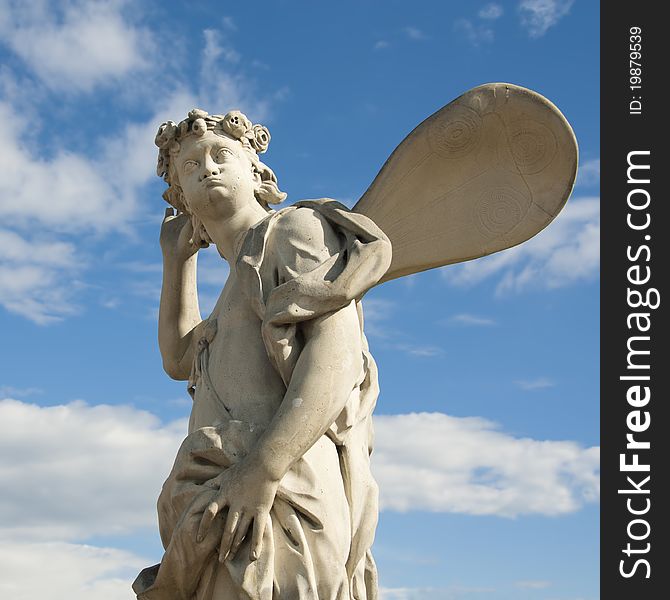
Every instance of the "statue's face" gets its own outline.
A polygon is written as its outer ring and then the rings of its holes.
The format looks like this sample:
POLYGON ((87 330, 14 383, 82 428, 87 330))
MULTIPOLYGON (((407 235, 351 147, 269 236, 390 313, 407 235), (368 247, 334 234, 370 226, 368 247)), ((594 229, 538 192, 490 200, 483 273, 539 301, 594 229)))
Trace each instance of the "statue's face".
POLYGON ((189 209, 202 218, 226 217, 244 202, 256 202, 254 192, 258 182, 253 170, 251 161, 240 142, 208 130, 203 136, 191 135, 181 141, 180 149, 175 162, 180 185, 183 191, 189 209))

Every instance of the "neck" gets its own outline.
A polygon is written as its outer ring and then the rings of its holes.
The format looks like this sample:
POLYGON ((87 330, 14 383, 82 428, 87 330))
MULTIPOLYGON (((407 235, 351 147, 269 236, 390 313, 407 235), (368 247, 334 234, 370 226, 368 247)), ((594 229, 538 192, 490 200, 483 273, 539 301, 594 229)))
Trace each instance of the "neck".
POLYGON ((236 258, 235 253, 244 235, 255 225, 268 215, 261 205, 256 202, 240 209, 226 219, 217 219, 216 221, 203 223, 210 237, 217 247, 220 254, 231 264, 236 258))

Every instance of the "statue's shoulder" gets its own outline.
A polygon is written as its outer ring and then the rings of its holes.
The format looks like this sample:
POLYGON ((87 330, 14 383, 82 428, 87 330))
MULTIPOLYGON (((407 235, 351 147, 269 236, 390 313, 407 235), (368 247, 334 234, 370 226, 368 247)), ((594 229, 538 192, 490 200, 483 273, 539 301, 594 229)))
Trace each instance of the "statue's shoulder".
POLYGON ((304 237, 322 230, 332 229, 332 225, 329 224, 328 213, 333 208, 330 204, 335 204, 339 207, 346 208, 333 200, 323 199, 321 200, 305 200, 284 208, 277 212, 273 229, 282 234, 297 234, 304 237))
POLYGON ((330 202, 347 209, 338 203, 324 199, 325 200, 302 201, 278 211, 274 216, 267 247, 274 249, 283 254, 288 254, 292 255, 297 252, 309 254, 333 253, 339 251, 339 243, 335 225, 329 215, 329 210, 333 209, 330 202))

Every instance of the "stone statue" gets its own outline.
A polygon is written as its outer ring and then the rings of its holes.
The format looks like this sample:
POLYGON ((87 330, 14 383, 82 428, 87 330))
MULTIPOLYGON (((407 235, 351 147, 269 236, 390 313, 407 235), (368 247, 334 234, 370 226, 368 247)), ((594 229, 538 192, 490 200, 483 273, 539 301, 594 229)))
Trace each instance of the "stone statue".
POLYGON ((164 266, 159 321, 159 344, 166 372, 174 379, 187 380, 193 403, 188 432, 158 501, 160 533, 166 551, 160 564, 142 571, 132 586, 140 600, 268 600, 275 599, 370 600, 377 598, 377 574, 371 551, 377 519, 377 486, 370 472, 372 416, 378 393, 377 372, 364 335, 361 297, 378 283, 410 273, 482 256, 523 242, 548 224, 566 203, 576 174, 577 154, 573 132, 559 111, 539 94, 508 84, 490 84, 471 90, 424 121, 397 148, 353 211, 330 199, 301 202, 275 212, 268 206, 285 200, 273 171, 258 159, 271 142, 268 130, 235 110, 223 116, 193 109, 181 123, 165 122, 158 131, 158 173, 170 185, 163 196, 169 204, 160 235, 164 266), (196 252, 213 243, 231 271, 211 316, 201 319, 196 288, 196 252))

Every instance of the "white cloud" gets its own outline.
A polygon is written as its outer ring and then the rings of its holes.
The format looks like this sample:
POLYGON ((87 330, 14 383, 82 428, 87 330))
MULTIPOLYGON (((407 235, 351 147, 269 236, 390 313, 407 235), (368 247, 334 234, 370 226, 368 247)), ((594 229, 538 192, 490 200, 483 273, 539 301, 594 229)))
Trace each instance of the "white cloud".
POLYGON ((0 130, 0 211, 13 226, 24 227, 36 221, 53 229, 76 231, 88 229, 103 230, 113 227, 113 220, 105 209, 112 206, 122 214, 130 209, 121 199, 116 197, 113 188, 105 179, 103 168, 87 158, 61 149, 48 158, 41 158, 29 150, 23 142, 29 133, 27 129, 31 123, 16 119, 14 109, 0 101, 0 120, 7 125, 0 130))
MULTIPOLYGON (((79 402, 49 407, 8 399, 0 401, 0 437, 3 441, 0 469, 4 492, 0 498, 0 538, 31 543, 54 541, 72 542, 96 536, 133 532, 140 528, 156 526, 155 500, 187 428, 185 419, 163 424, 153 414, 127 406, 89 405, 79 402)), ((373 457, 373 470, 380 484, 382 508, 393 510, 420 510, 510 516, 535 513, 553 515, 575 511, 584 503, 598 498, 598 448, 583 448, 571 441, 543 441, 514 437, 498 430, 494 424, 481 418, 455 418, 438 412, 375 417, 376 447, 373 457)))
MULTIPOLYGON (((16 109, 0 100, 0 119, 8 125, 0 130, 0 210, 14 228, 23 229, 33 232, 43 229, 50 232, 85 234, 129 231, 130 225, 137 217, 140 209, 137 195, 144 185, 155 178, 156 150, 153 141, 158 126, 162 120, 185 114, 196 102, 195 97, 182 89, 157 102, 154 113, 144 122, 128 121, 111 136, 91 139, 87 154, 66 150, 70 139, 67 131, 55 134, 61 137, 56 151, 43 157, 43 151, 30 136, 35 133, 29 121, 15 119, 16 109)), ((158 198, 155 205, 156 214, 161 214, 166 205, 158 198)))
POLYGON ((185 420, 165 424, 152 414, 126 406, 88 405, 82 402, 46 407, 10 399, 0 401, 0 437, 3 441, 3 452, 0 456, 0 477, 3 482, 3 493, 0 497, 0 536, 34 542, 53 540, 71 541, 92 536, 127 532, 155 525, 155 500, 186 430, 185 420))
POLYGON ((520 380, 515 382, 517 386, 521 389, 525 391, 534 391, 548 388, 556 386, 555 382, 544 377, 539 378, 530 380, 520 380))
POLYGON ((597 501, 599 493, 599 447, 584 448, 572 441, 545 441, 515 437, 500 431, 494 423, 480 418, 458 418, 438 412, 375 417, 375 450, 372 456, 373 471, 379 483, 381 505, 384 509, 400 511, 417 510, 511 517, 528 514, 557 515, 574 512, 587 502, 597 501))
POLYGON ((544 35, 548 29, 554 26, 564 17, 568 14, 575 0, 522 0, 519 5, 519 10, 521 14, 522 24, 528 31, 531 38, 538 38, 544 35))
POLYGON ((579 166, 575 187, 594 187, 599 185, 600 181, 600 159, 598 158, 587 161, 579 166))
POLYGON ((495 276, 501 278, 495 291, 499 294, 542 288, 551 289, 594 279, 598 276, 600 257, 600 215, 598 198, 587 197, 569 201, 566 207, 554 222, 532 239, 516 247, 477 260, 443 268, 441 272, 446 280, 455 285, 467 286, 476 284, 495 276))
POLYGON ((153 44, 149 30, 134 25, 126 16, 132 13, 131 9, 125 10, 128 3, 120 0, 92 1, 84 0, 52 3, 32 0, 19 2, 9 2, 0 21, 0 31, 5 42, 48 87, 63 92, 89 92, 99 85, 106 86, 148 65, 147 57, 152 53, 153 44))
POLYGON ((390 45, 388 41, 384 40, 379 40, 374 44, 373 49, 376 50, 380 50, 388 48, 390 45))
MULTIPOLYGON (((152 414, 128 406, 90 405, 80 402, 49 407, 8 399, 0 401, 0 439, 4 440, 0 468, 3 490, 0 502, 0 596, 17 600, 56 599, 108 600, 133 597, 128 586, 138 571, 150 562, 123 550, 82 545, 80 541, 93 536, 132 533, 149 526, 158 536, 154 502, 187 427, 184 420, 163 424, 152 414)), ((598 448, 584 448, 570 441, 543 441, 513 437, 497 430, 494 424, 480 418, 456 418, 437 413, 376 416, 376 447, 372 466, 380 485, 382 507, 388 510, 422 510, 507 516, 530 514, 556 515, 574 511, 598 496, 598 448)), ((384 589, 381 596, 391 600, 429 598, 455 599, 491 590, 459 588, 429 589, 384 589)), ((540 587, 537 582, 518 582, 521 587, 540 587)))
POLYGON ((0 540, 0 597, 15 600, 64 600, 135 600, 130 584, 138 572, 147 565, 145 560, 129 552, 112 548, 104 548, 60 542, 25 542, 0 540))
POLYGON ((494 3, 490 3, 485 6, 478 12, 478 16, 482 19, 489 20, 497 20, 502 16, 504 12, 502 6, 498 4, 494 3))
POLYGON ((60 241, 36 238, 28 239, 12 231, 0 229, 0 305, 11 312, 21 315, 39 324, 44 324, 52 322, 74 313, 77 309, 72 299, 73 293, 79 285, 77 275, 81 268, 80 260, 76 258, 75 247, 71 244, 60 241))

